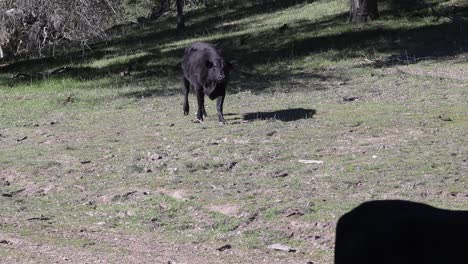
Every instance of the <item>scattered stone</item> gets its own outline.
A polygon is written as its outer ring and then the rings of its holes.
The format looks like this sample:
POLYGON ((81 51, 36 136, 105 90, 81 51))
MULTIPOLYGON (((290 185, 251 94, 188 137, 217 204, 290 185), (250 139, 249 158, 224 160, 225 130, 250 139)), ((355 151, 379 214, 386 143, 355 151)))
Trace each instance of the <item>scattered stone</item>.
POLYGON ((233 247, 229 244, 225 244, 227 245, 224 245, 218 248, 216 248, 216 250, 222 252, 226 250, 230 249, 233 247))
POLYGON ((268 246, 269 249, 277 250, 279 251, 292 252, 296 252, 297 250, 290 247, 289 246, 277 243, 278 244, 273 244, 268 246))
POLYGON ((97 243, 93 242, 87 242, 83 244, 82 247, 85 248, 91 246, 93 246, 97 243))
POLYGON ((25 136, 16 140, 17 142, 21 142, 27 139, 29 137, 25 136))
POLYGON ((304 215, 304 212, 302 210, 295 208, 289 208, 291 209, 287 209, 284 213, 285 216, 288 217, 296 216, 300 216, 304 215))
POLYGON ((354 96, 345 96, 344 98, 343 96, 343 101, 346 102, 350 102, 354 101, 358 99, 358 97, 354 96))
POLYGON ((168 126, 170 127, 174 127, 176 125, 172 123, 168 126))
POLYGON ((104 159, 111 159, 115 157, 115 155, 113 154, 109 154, 105 156, 104 155, 104 159))
POLYGON ((11 185, 9 184, 11 183, 7 180, 3 178, 0 178, 0 186, 3 187, 11 185))
POLYGON ((46 221, 51 220, 49 219, 51 218, 47 217, 41 215, 40 217, 33 217, 26 220, 31 221, 46 221))
POLYGON ((148 153, 148 156, 149 160, 154 161, 161 160, 163 157, 160 155, 155 153, 155 154, 148 153))
POLYGON ((7 193, 3 193, 2 196, 5 197, 13 197, 13 196, 22 192, 26 190, 27 189, 23 188, 21 189, 7 193))
POLYGON ((272 131, 268 133, 267 132, 266 136, 270 137, 277 133, 277 131, 272 131))
POLYGON ((1 240, 0 239, 0 244, 10 245, 13 243, 7 240, 3 240, 5 239, 1 240))
POLYGON ((239 162, 233 161, 231 163, 230 161, 227 165, 227 170, 229 171, 233 169, 238 163, 239 162))
POLYGON ((88 164, 92 162, 89 160, 83 160, 79 162, 82 164, 88 164))
POLYGON ((138 192, 136 191, 130 191, 126 193, 121 195, 116 195, 111 198, 112 203, 113 202, 120 201, 124 201, 128 199, 129 199, 129 197, 138 192))
POLYGON ((69 103, 73 103, 75 101, 74 98, 73 98, 70 96, 68 96, 63 103, 65 105, 69 103))
POLYGON ((438 118, 442 120, 443 121, 454 121, 449 117, 438 116, 438 118))
POLYGON ((308 164, 324 164, 324 161, 318 160, 298 160, 299 163, 308 164))
POLYGON ((362 121, 358 121, 360 122, 357 122, 354 124, 349 127, 358 127, 364 123, 362 121))
POLYGON ((272 175, 272 178, 283 178, 288 176, 289 174, 286 172, 278 172, 280 173, 276 173, 272 175))

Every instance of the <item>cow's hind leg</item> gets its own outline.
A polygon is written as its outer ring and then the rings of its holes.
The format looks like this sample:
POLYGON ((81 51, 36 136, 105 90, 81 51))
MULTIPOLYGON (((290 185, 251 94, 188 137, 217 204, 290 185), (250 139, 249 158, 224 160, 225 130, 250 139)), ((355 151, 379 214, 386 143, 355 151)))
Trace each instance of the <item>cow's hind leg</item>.
POLYGON ((183 106, 184 115, 188 115, 189 113, 189 105, 188 98, 190 87, 190 83, 184 76, 183 81, 183 86, 182 90, 184 95, 184 99, 183 106))

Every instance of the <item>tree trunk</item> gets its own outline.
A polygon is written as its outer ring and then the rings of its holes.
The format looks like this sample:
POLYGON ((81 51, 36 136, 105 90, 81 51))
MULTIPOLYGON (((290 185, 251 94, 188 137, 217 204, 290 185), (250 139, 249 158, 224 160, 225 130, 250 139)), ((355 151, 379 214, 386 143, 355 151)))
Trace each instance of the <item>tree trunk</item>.
POLYGON ((364 22, 374 20, 378 18, 379 17, 378 10, 377 0, 350 0, 350 21, 353 22, 364 22))
POLYGON ((176 0, 177 14, 177 32, 183 32, 185 28, 185 25, 183 13, 183 0, 176 0))

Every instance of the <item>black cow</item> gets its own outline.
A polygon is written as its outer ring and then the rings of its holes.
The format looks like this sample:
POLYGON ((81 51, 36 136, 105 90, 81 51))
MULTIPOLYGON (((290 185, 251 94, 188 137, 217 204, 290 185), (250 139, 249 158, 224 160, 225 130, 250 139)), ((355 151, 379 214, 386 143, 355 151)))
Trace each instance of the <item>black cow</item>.
POLYGON ((225 125, 225 120, 223 114, 223 105, 225 96, 229 73, 233 68, 232 64, 224 60, 219 49, 212 45, 202 42, 195 42, 185 50, 182 63, 183 75, 183 84, 184 102, 183 107, 184 115, 189 115, 189 109, 188 94, 191 86, 196 94, 198 102, 197 121, 202 122, 204 116, 207 116, 204 104, 204 96, 206 95, 212 100, 217 99, 217 109, 219 122, 225 125))
POLYGON ((468 263, 468 211, 454 211, 435 208, 431 206, 419 203, 397 200, 367 201, 340 218, 337 225, 335 252, 335 264, 439 264, 444 263, 457 264, 468 263))

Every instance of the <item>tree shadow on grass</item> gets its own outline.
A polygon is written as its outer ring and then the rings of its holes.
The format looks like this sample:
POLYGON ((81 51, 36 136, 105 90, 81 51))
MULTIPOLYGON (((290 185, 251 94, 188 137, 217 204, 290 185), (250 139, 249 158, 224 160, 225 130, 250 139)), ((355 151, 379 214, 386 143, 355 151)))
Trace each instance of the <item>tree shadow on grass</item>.
POLYGON ((157 96, 159 97, 168 96, 172 96, 180 93, 180 89, 145 89, 147 90, 142 90, 124 93, 122 96, 124 97, 135 98, 145 98, 157 96))
POLYGON ((302 119, 306 119, 313 118, 317 111, 313 109, 295 108, 291 109, 280 110, 269 112, 258 112, 248 113, 243 115, 243 120, 247 121, 262 120, 279 120, 285 122, 296 121, 302 119))
MULTIPOLYGON (((325 76, 323 70, 312 74, 308 68, 303 72, 296 68, 292 70, 287 66, 308 56, 323 53, 327 60, 340 62, 343 58, 362 57, 362 53, 377 54, 382 53, 395 54, 385 60, 385 67, 397 64, 407 57, 419 59, 425 57, 432 59, 447 59, 468 50, 468 35, 460 32, 461 28, 468 29, 467 21, 437 23, 414 27, 389 27, 374 23, 358 26, 351 30, 347 29, 347 13, 340 13, 315 21, 307 20, 290 23, 287 30, 281 30, 280 26, 262 31, 237 35, 227 34, 223 37, 216 38, 213 42, 222 42, 222 48, 227 59, 237 61, 237 70, 233 74, 230 86, 233 91, 249 90, 253 92, 268 92, 272 86, 279 84, 281 89, 297 90, 302 87, 322 89, 323 81, 340 81, 339 74, 329 74, 325 76), (319 33, 330 27, 337 27, 336 33, 324 35, 319 33), (266 69, 260 72, 259 68, 266 69)), ((103 78, 118 74, 127 65, 132 65, 136 73, 127 80, 136 82, 153 78, 159 78, 175 80, 180 78, 181 72, 179 62, 183 55, 184 46, 167 51, 161 51, 162 44, 184 39, 184 36, 176 36, 169 24, 174 22, 173 16, 162 21, 158 21, 148 26, 148 30, 139 35, 135 33, 113 41, 95 46, 95 51, 87 57, 89 61, 122 55, 127 51, 134 49, 147 52, 148 54, 99 68, 93 68, 79 65, 62 74, 49 78, 73 78, 78 80, 103 78)), ((230 3, 233 7, 225 11, 224 21, 233 21, 258 14, 271 12, 297 5, 312 2, 302 0, 290 1, 276 1, 268 7, 255 3, 244 6, 239 2, 230 3)), ((188 17, 196 18, 190 26, 198 30, 207 27, 208 31, 223 32, 222 21, 218 16, 206 16, 206 9, 200 9, 187 12, 188 17)), ((33 63, 47 69, 70 64, 66 57, 59 60, 38 60, 33 63)), ((10 73, 16 72, 14 65, 1 70, 10 73)), ((164 91, 149 90, 152 95, 165 95, 164 91)), ((27 62, 17 64, 18 68, 30 69, 27 62)), ((382 13, 382 18, 391 19, 391 14, 382 13)), ((456 11, 461 14, 468 11, 466 7, 456 11)), ((192 36, 200 37, 196 30, 192 36)), ((14 86, 16 82, 11 80, 10 85, 14 86)), ((202 36, 211 37, 204 32, 202 36)))

